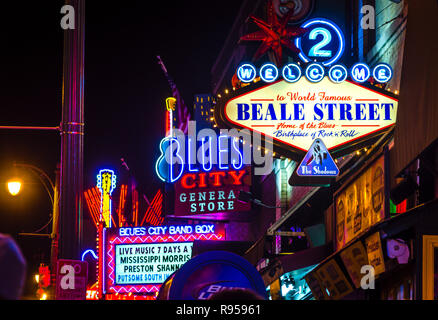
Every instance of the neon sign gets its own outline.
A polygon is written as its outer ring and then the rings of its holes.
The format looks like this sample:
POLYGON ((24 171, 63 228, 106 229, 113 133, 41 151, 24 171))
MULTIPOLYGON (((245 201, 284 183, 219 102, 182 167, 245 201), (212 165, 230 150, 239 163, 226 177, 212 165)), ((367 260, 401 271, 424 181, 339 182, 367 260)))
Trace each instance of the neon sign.
POLYGON ((245 63, 238 67, 237 71, 237 75, 239 79, 243 82, 247 83, 252 82, 255 78, 257 74, 256 68, 251 64, 249 63, 245 63))
MULTIPOLYGON (((244 89, 245 93, 237 93, 228 100, 219 101, 216 107, 215 119, 223 128, 234 127, 256 131, 273 139, 275 146, 297 161, 301 161, 315 139, 321 139, 331 154, 335 159, 352 151, 347 148, 353 144, 364 142, 381 134, 395 124, 398 104, 398 100, 391 93, 381 90, 368 88, 348 80, 338 83, 325 77, 317 84, 310 81, 305 77, 301 77, 296 83, 290 83, 284 80, 278 80, 269 85, 257 86, 254 90, 244 89)), ((334 78, 340 80, 345 76, 345 68, 339 68, 331 71, 334 78)), ((364 78, 368 77, 365 71, 357 71, 364 78)), ((382 69, 381 73, 382 77, 390 69, 382 69)), ((311 76, 316 76, 316 72, 311 76)))
POLYGON ((290 63, 290 64, 285 65, 282 70, 282 75, 284 80, 291 83, 297 82, 301 77, 302 74, 301 69, 298 65, 294 63, 290 63))
POLYGON ((251 171, 248 165, 239 170, 230 170, 224 171, 216 170, 208 172, 185 173, 180 180, 175 183, 175 188, 174 215, 179 216, 188 216, 198 214, 207 214, 229 212, 236 213, 249 211, 252 206, 248 203, 243 203, 238 200, 239 191, 249 191, 251 184, 251 171))
POLYGON ((309 65, 308 65, 306 69, 305 74, 307 78, 310 82, 316 83, 321 81, 324 77, 325 75, 325 71, 322 65, 321 65, 317 63, 313 63, 309 65))
POLYGON ((393 73, 392 69, 389 65, 384 63, 379 63, 381 64, 376 65, 374 69, 373 70, 373 77, 377 82, 382 83, 388 82, 392 77, 393 73))
POLYGON ((260 76, 262 80, 268 83, 275 81, 278 77, 278 71, 277 67, 273 64, 269 63, 265 64, 260 68, 260 76))
POLYGON ((191 259, 194 240, 225 240, 225 230, 223 224, 189 224, 187 225, 177 225, 142 227, 130 227, 105 229, 104 251, 105 269, 104 275, 105 293, 145 293, 158 292, 161 285, 173 272, 177 270, 186 262, 191 259))
POLYGON ((328 75, 331 81, 335 83, 340 83, 346 80, 348 75, 348 72, 345 66, 341 65, 335 65, 331 67, 328 72, 328 75))
POLYGON ((184 170, 184 160, 179 154, 180 149, 181 151, 181 146, 178 139, 171 137, 167 137, 162 139, 159 146, 161 154, 156 163, 156 171, 157 175, 162 181, 167 182, 173 183, 180 178, 184 170), (179 173, 175 174, 175 163, 180 165, 179 173))
MULTIPOLYGON (((368 80, 372 74, 375 80, 380 83, 385 83, 391 80, 393 75, 392 68, 388 65, 384 63, 379 63, 371 70, 369 66, 365 63, 357 63, 351 67, 350 72, 348 72, 347 68, 341 64, 332 65, 327 71, 323 64, 315 62, 307 65, 304 70, 304 74, 308 80, 315 83, 319 82, 327 75, 332 82, 337 83, 341 83, 347 80, 348 74, 354 82, 362 83, 368 80)), ((284 66, 281 71, 282 79, 293 84, 300 79, 303 71, 298 64, 291 63, 284 66)), ((259 75, 262 80, 267 83, 274 83, 278 78, 280 73, 277 67, 272 64, 265 64, 260 68, 259 75)), ((252 65, 247 63, 240 66, 237 71, 238 78, 243 82, 251 82, 255 78, 256 68, 252 65)))
POLYGON ((170 136, 172 136, 173 124, 173 112, 175 111, 176 107, 176 99, 173 97, 168 97, 166 100, 166 113, 165 132, 170 136))
POLYGON ((244 163, 242 148, 239 142, 235 139, 227 136, 222 135, 216 138, 210 136, 202 137, 198 137, 198 141, 191 137, 186 137, 183 145, 179 139, 172 137, 166 137, 160 143, 160 150, 161 154, 156 163, 156 172, 159 178, 164 182, 173 183, 182 178, 184 173, 189 172, 198 172, 200 171, 209 172, 215 168, 222 170, 227 170, 231 169, 238 170, 242 168, 244 163))
MULTIPOLYGON (((347 69, 342 64, 335 64, 342 58, 345 48, 345 39, 344 34, 340 28, 333 22, 327 19, 321 18, 315 18, 305 22, 300 28, 308 30, 305 34, 299 37, 295 38, 295 45, 301 52, 297 55, 302 62, 309 64, 303 71, 298 64, 291 63, 284 66, 280 72, 274 64, 266 63, 260 68, 259 73, 260 79, 267 83, 272 83, 276 81, 281 73, 283 79, 288 82, 293 83, 298 81, 303 73, 309 81, 316 83, 320 82, 327 74, 334 83, 340 83, 346 80, 348 75, 347 69), (327 72, 326 68, 330 68, 327 72)), ((393 74, 390 66, 381 62, 374 67, 372 73, 369 66, 364 63, 358 63, 351 67, 350 73, 351 79, 358 83, 362 83, 368 80, 372 74, 375 80, 380 83, 385 83, 391 80, 393 74)), ((242 63, 237 69, 236 74, 239 80, 245 83, 253 82, 258 72, 252 63, 242 63)))
POLYGON ((147 236, 145 235, 154 236, 159 235, 163 236, 168 235, 179 235, 202 234, 215 233, 215 224, 200 224, 198 225, 172 225, 168 226, 146 227, 131 227, 119 228, 119 237, 136 236, 147 236))
POLYGON ((301 27, 309 31, 304 35, 295 39, 295 45, 300 51, 299 56, 302 61, 306 63, 312 61, 321 63, 325 66, 329 66, 337 62, 341 58, 345 48, 345 42, 344 35, 340 28, 333 22, 327 19, 317 18, 306 21, 301 27))
POLYGON ((84 260, 87 255, 87 254, 91 254, 94 259, 97 260, 98 258, 98 257, 93 250, 89 249, 87 250, 86 250, 82 253, 81 257, 81 261, 85 261, 84 260))
POLYGON ((313 143, 309 150, 298 167, 296 172, 300 176, 313 176, 333 177, 339 175, 339 170, 336 164, 333 160, 324 144, 321 139, 316 139, 313 143))
POLYGON ((111 227, 111 205, 112 201, 111 199, 111 195, 115 188, 116 184, 116 176, 113 170, 107 169, 99 170, 99 174, 97 176, 97 186, 101 193, 101 215, 107 226, 111 227))
POLYGON ((351 69, 351 76, 355 82, 362 83, 368 80, 371 74, 370 68, 364 63, 356 63, 351 69))

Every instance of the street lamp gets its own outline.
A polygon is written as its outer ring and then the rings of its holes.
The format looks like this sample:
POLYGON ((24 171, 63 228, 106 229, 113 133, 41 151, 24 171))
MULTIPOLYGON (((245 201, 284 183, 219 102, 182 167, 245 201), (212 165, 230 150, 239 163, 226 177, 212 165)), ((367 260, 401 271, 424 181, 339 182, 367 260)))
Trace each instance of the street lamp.
MULTIPOLYGON (((42 230, 42 228, 33 233, 19 233, 19 235, 30 236, 42 236, 51 238, 51 247, 50 262, 52 269, 52 273, 55 270, 57 261, 58 249, 58 228, 59 206, 59 163, 57 166, 55 173, 55 183, 53 183, 49 176, 41 169, 33 165, 22 163, 13 163, 14 168, 24 168, 36 176, 44 187, 50 199, 52 206, 52 210, 49 221, 43 228, 47 226, 52 221, 52 232, 49 234, 45 234, 37 233, 42 230)), ((19 179, 12 179, 8 181, 7 186, 9 191, 12 196, 16 196, 20 192, 22 183, 19 179)))
POLYGON ((12 196, 16 196, 20 192, 21 186, 21 181, 14 179, 7 182, 7 187, 9 192, 12 196))
MULTIPOLYGON (((50 178, 43 170, 33 165, 22 163, 15 163, 14 161, 13 166, 15 168, 24 168, 31 172, 35 176, 37 177, 45 189, 49 197, 52 204, 53 209, 53 213, 55 213, 55 206, 57 201, 58 193, 57 188, 55 185, 50 178)), ((14 178, 14 179, 9 180, 7 184, 10 194, 14 196, 20 192, 22 183, 19 179, 14 178)))

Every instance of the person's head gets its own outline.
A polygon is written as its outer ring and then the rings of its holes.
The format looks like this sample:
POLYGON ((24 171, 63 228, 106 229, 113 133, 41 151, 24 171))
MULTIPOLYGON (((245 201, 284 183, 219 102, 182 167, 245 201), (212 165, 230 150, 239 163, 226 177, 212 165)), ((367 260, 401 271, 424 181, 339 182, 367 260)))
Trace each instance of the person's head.
POLYGON ((25 280, 26 268, 26 261, 20 249, 12 237, 0 233, 0 299, 13 300, 19 299, 21 296, 25 280))
POLYGON ((265 300, 264 298, 255 292, 249 289, 243 288, 228 288, 230 289, 225 289, 218 292, 210 296, 208 300, 265 300))

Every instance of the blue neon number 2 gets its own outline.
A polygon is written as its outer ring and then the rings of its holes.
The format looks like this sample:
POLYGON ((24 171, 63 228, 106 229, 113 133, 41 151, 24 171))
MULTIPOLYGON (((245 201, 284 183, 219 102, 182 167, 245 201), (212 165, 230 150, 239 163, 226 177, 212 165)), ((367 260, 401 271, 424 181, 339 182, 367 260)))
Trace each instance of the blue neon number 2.
POLYGON ((332 39, 331 33, 326 29, 324 28, 319 27, 312 30, 309 35, 309 39, 313 40, 317 40, 316 39, 318 35, 322 35, 322 40, 316 44, 311 48, 309 52, 309 56, 316 57, 331 57, 332 55, 332 51, 328 50, 322 50, 320 49, 324 47, 330 43, 332 39))

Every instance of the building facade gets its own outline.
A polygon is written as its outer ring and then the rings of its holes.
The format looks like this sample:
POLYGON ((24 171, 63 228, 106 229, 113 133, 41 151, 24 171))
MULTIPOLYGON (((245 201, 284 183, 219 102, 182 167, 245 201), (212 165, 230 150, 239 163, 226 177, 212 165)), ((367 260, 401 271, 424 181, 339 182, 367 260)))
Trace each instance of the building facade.
MULTIPOLYGON (((272 299, 316 298, 315 299, 436 299, 436 285, 434 281, 435 237, 438 223, 431 213, 434 209, 436 196, 436 133, 430 122, 435 118, 434 94, 425 80, 434 85, 437 77, 421 69, 413 51, 421 44, 413 35, 414 31, 425 30, 433 19, 420 19, 420 11, 429 10, 431 18, 436 12, 436 3, 411 4, 406 1, 371 1, 344 1, 331 6, 325 1, 302 1, 303 6, 309 8, 295 22, 292 18, 288 25, 301 25, 307 20, 318 17, 335 21, 345 33, 345 46, 343 62, 346 66, 358 61, 372 66, 381 61, 392 66, 393 77, 383 85, 372 78, 367 83, 400 101, 396 125, 379 137, 353 148, 351 153, 335 159, 340 171, 340 176, 323 186, 299 185, 291 177, 300 163, 277 152, 273 172, 267 176, 254 177, 257 187, 252 190, 256 198, 267 204, 276 205, 276 210, 253 206, 256 219, 250 226, 255 243, 245 256, 265 274, 272 273, 264 278, 272 299), (375 290, 370 290, 366 268, 361 271, 362 266, 372 266, 375 290), (422 104, 422 115, 415 114, 414 99, 422 104), (413 91, 414 78, 420 78, 423 87, 413 91), (412 124, 415 118, 424 119, 422 129, 412 124), (306 284, 299 283, 297 275, 306 279, 306 284), (420 136, 427 136, 427 143, 420 136), (407 147, 405 138, 410 140, 407 147)), ((254 20, 246 19, 252 15, 270 22, 271 2, 263 1, 251 2, 245 1, 211 72, 213 92, 219 104, 221 99, 228 100, 227 93, 261 81, 257 76, 251 84, 239 82, 235 74, 242 62, 251 62, 258 69, 268 61, 280 67, 287 62, 303 63, 295 55, 284 51, 281 63, 270 49, 261 57, 253 59, 260 42, 246 42, 241 39, 256 30, 254 20)), ((429 56, 436 44, 426 45, 427 32, 422 32, 424 64, 436 71, 436 65, 429 56)), ((276 9, 278 4, 274 0, 272 8, 276 9)))

